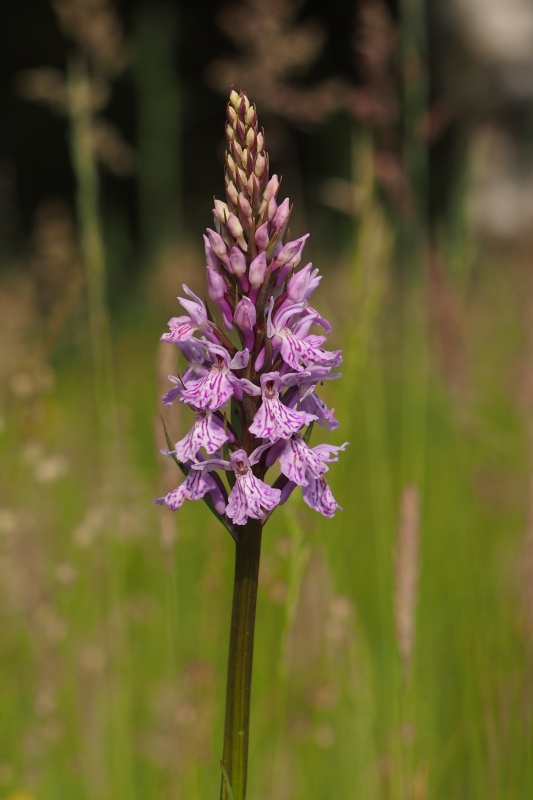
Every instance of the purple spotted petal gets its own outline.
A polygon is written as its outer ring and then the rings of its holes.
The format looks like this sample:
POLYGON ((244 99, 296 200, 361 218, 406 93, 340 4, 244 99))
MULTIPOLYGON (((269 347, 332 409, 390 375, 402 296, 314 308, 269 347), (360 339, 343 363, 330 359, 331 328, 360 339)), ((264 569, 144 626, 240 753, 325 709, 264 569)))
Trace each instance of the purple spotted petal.
POLYGON ((205 347, 213 362, 207 373, 198 379, 187 382, 185 388, 180 394, 180 400, 197 408, 216 410, 222 407, 234 393, 236 387, 242 393, 242 381, 234 376, 230 369, 246 365, 249 359, 249 354, 246 350, 238 352, 230 362, 228 351, 222 346, 206 342, 205 347))
POLYGON ((315 419, 314 415, 288 408, 278 399, 265 399, 255 415, 249 430, 258 438, 268 439, 273 442, 281 438, 287 438, 315 419))
POLYGON ((177 317, 172 317, 168 322, 168 324, 170 331, 163 334, 160 338, 160 341, 174 343, 186 341, 192 337, 194 333, 198 330, 199 326, 192 321, 190 317, 186 316, 181 316, 177 317))
POLYGON ((177 343, 188 341, 197 330, 211 337, 213 336, 209 324, 205 305, 202 300, 195 295, 186 285, 183 285, 184 292, 192 299, 188 300, 179 296, 180 303, 190 315, 171 318, 168 323, 170 331, 162 335, 161 341, 177 343))
POLYGON ((305 503, 311 508, 328 517, 333 517, 336 510, 343 510, 336 501, 332 494, 331 490, 325 479, 321 477, 317 479, 309 476, 309 481, 307 485, 302 488, 302 495, 305 503))
POLYGON ((182 462, 193 460, 201 447, 205 449, 208 454, 212 454, 221 448, 224 443, 228 441, 229 438, 224 429, 222 421, 215 416, 212 411, 205 409, 197 409, 195 415, 195 421, 193 426, 186 436, 176 443, 175 448, 176 457, 182 462))
POLYGON ((220 508, 221 492, 215 480, 208 474, 200 471, 190 470, 182 484, 164 497, 158 498, 154 501, 157 505, 165 503, 171 510, 176 511, 187 499, 194 500, 202 498, 208 492, 212 492, 217 499, 214 504, 220 508))
POLYGON ((341 362, 342 358, 341 351, 325 351, 317 343, 323 341, 323 337, 308 337, 304 340, 297 337, 289 331, 285 331, 283 336, 280 350, 282 356, 288 365, 297 370, 303 370, 306 366, 314 364, 336 366, 341 362), (299 363, 302 361, 304 366, 299 363))
POLYGON ((236 525, 244 525, 248 518, 261 519, 279 503, 281 495, 281 491, 270 486, 255 476, 252 472, 248 458, 242 449, 232 455, 231 462, 236 478, 235 484, 229 496, 226 514, 236 525))
POLYGON ((345 442, 339 446, 322 443, 315 446, 311 449, 324 461, 331 462, 338 462, 338 453, 345 450, 349 442, 345 442))
POLYGON ((325 340, 324 336, 307 335, 307 331, 313 322, 318 321, 316 312, 305 309, 305 303, 283 304, 273 317, 272 314, 273 300, 271 300, 267 318, 267 336, 272 339, 273 345, 280 348, 281 355, 286 363, 294 370, 301 371, 309 365, 337 366, 341 360, 341 350, 330 352, 323 350, 320 346, 325 340), (292 318, 303 313, 303 319, 291 322, 292 318))
POLYGON ((309 478, 319 478, 328 468, 324 460, 319 453, 309 447, 300 436, 296 436, 288 441, 280 457, 280 468, 283 474, 293 482, 298 485, 305 486, 309 483, 309 478))
POLYGON ((283 382, 278 373, 273 372, 261 375, 262 395, 263 403, 256 413, 249 429, 257 438, 268 439, 273 442, 281 438, 288 438, 315 419, 314 415, 286 407, 278 396, 283 382))
POLYGON ((260 519, 280 502, 280 491, 269 486, 249 472, 246 476, 239 477, 231 491, 226 509, 226 515, 237 525, 244 525, 249 518, 260 519))
MULTIPOLYGON (((300 409, 316 414, 318 424, 331 431, 339 427, 339 423, 334 415, 334 409, 329 409, 323 400, 313 391, 312 393, 308 394, 300 404, 300 409)), ((295 396, 295 402, 298 400, 295 396)))
POLYGON ((181 392, 181 398, 182 402, 189 403, 198 408, 216 410, 222 407, 229 399, 233 394, 233 387, 227 375, 227 368, 222 368, 217 364, 211 368, 206 376, 194 381, 189 382, 186 389, 181 392))

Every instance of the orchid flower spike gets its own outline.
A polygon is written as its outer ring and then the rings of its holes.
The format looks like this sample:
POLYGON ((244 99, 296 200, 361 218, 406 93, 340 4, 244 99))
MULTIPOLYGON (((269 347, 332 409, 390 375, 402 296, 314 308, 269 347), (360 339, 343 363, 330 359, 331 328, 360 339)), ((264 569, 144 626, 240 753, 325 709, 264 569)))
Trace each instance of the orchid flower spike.
POLYGON ((227 108, 224 200, 215 199, 213 212, 214 226, 204 236, 206 275, 205 293, 200 298, 184 285, 179 301, 186 313, 171 319, 161 341, 176 345, 187 363, 179 376, 170 376, 173 385, 163 398, 165 404, 182 403, 192 411, 191 428, 167 453, 181 464, 187 476, 180 486, 156 501, 176 511, 186 500, 205 498, 231 532, 252 520, 264 521, 299 486, 306 504, 328 518, 340 508, 323 476, 347 445, 309 445, 310 428, 315 422, 331 431, 340 425, 317 392, 323 381, 337 379, 342 352, 323 348, 332 326, 308 302, 322 280, 318 270, 309 263, 299 268, 309 233, 293 238, 286 236, 292 207, 288 198, 278 201, 280 178, 269 174, 269 159, 255 107, 243 92, 231 91, 227 108), (277 478, 269 481, 268 471, 275 466, 277 478))

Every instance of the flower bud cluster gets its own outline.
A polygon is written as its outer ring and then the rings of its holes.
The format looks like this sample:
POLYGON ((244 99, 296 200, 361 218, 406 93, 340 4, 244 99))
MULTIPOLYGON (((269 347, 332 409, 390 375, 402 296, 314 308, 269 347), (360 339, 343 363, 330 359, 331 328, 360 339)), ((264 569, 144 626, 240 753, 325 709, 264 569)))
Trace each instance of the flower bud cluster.
POLYGON ((230 528, 245 525, 248 519, 265 520, 276 506, 284 502, 296 486, 301 486, 304 502, 328 518, 339 508, 323 475, 347 444, 308 446, 310 428, 315 422, 332 431, 339 424, 315 391, 323 380, 335 378, 340 374, 331 371, 341 363, 341 351, 327 351, 322 347, 332 327, 308 302, 321 278, 310 262, 297 271, 308 235, 283 243, 291 211, 288 199, 276 202, 280 183, 276 174, 269 178, 269 159, 264 147, 264 133, 258 129, 257 112, 244 93, 231 92, 227 108, 225 174, 225 202, 214 200, 214 227, 204 235, 207 289, 210 300, 219 308, 221 321, 217 324, 205 303, 184 285, 185 297, 177 298, 187 314, 172 318, 162 340, 178 346, 188 364, 181 376, 169 376, 173 386, 163 398, 163 403, 185 403, 195 412, 191 430, 166 453, 178 461, 187 475, 180 486, 156 501, 176 511, 186 499, 209 498, 211 505, 230 528), (277 463, 280 474, 271 486, 265 479, 268 470, 277 463), (324 329, 325 335, 310 332, 313 326, 324 329))

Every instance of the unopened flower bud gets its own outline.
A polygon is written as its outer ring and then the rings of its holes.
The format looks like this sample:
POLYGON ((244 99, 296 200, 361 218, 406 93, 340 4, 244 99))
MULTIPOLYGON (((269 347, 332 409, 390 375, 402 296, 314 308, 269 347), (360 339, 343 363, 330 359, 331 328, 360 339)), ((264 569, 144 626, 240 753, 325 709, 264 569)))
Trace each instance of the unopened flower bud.
POLYGON ((237 168, 237 184, 238 182, 240 188, 242 189, 246 188, 247 184, 247 178, 246 174, 243 169, 239 168, 237 168))
POLYGON ((245 128, 243 122, 238 118, 235 125, 235 129, 237 137, 240 142, 244 142, 246 136, 245 132, 245 128))
POLYGON ((223 239, 222 238, 219 233, 211 229, 207 229, 207 232, 213 252, 222 260, 225 261, 227 257, 227 249, 223 239))
POLYGON ((257 248, 264 251, 268 247, 269 239, 269 234, 268 229, 270 223, 266 222, 258 227, 255 233, 255 241, 257 248))
POLYGON ((230 212, 229 211, 227 204, 215 198, 215 207, 214 212, 218 218, 222 223, 226 223, 230 212))
POLYGON ((258 193, 259 189, 259 185, 258 180, 256 175, 253 174, 249 176, 247 183, 247 187, 250 197, 258 193))
POLYGON ((245 117, 245 121, 246 125, 251 126, 252 126, 255 120, 255 107, 251 104, 247 111, 245 117))
POLYGON ((226 222, 228 229, 234 238, 238 240, 242 237, 243 233, 243 228, 237 216, 230 212, 226 222))
POLYGON ((267 269, 267 264, 266 255, 263 250, 250 264, 248 276, 249 277, 250 285, 257 290, 263 283, 267 269))
POLYGON ((264 190, 263 194, 266 199, 275 198, 279 189, 280 182, 278 177, 275 173, 270 179, 267 184, 264 190))
POLYGON ((234 180, 236 179, 236 166, 233 158, 230 153, 226 153, 226 163, 229 171, 231 175, 234 180))
POLYGON ((237 247, 233 247, 230 253, 229 257, 231 268, 234 274, 240 277, 246 274, 247 266, 245 257, 241 249, 237 247))
POLYGON ((232 202, 236 207, 239 201, 239 194, 233 182, 229 180, 226 185, 226 193, 228 200, 232 202))
POLYGON ((238 195, 238 204, 242 212, 247 219, 251 220, 252 216, 252 209, 250 203, 242 193, 238 195))
POLYGON ((237 141, 233 140, 231 143, 232 151, 237 163, 242 163, 243 162, 242 155, 243 150, 241 146, 237 141))
POLYGON ((305 235, 296 240, 286 243, 276 256, 276 259, 278 266, 290 265, 291 269, 299 263, 301 257, 301 253, 306 240, 309 236, 309 234, 305 234, 305 235))
POLYGON ((247 190, 249 195, 252 200, 252 203, 255 207, 258 203, 259 199, 259 191, 260 189, 258 179, 255 175, 251 174, 249 178, 247 184, 247 190))
POLYGON ((206 271, 209 297, 215 302, 218 302, 223 299, 226 289, 226 287, 224 279, 220 273, 208 267, 206 271))
POLYGON ((273 197, 269 199, 267 207, 267 217, 270 222, 272 222, 276 214, 278 207, 276 200, 277 199, 273 198, 273 197))
MULTIPOLYGON (((278 206, 273 219, 272 220, 273 225, 276 231, 283 229, 286 225, 290 214, 290 203, 289 198, 285 198, 282 203, 278 206)), ((269 212, 270 210, 270 203, 269 205, 269 212)), ((273 197, 271 201, 273 201, 273 197)))
POLYGON ((260 153, 257 156, 254 171, 257 176, 260 177, 262 176, 265 170, 266 166, 266 157, 260 153))
POLYGON ((252 148, 253 145, 256 139, 255 134, 255 132, 253 128, 249 128, 249 129, 246 136, 246 144, 248 148, 252 148))
POLYGON ((204 233, 204 241, 206 260, 208 266, 216 271, 220 271, 220 261, 213 250, 209 239, 204 233))
POLYGON ((238 303, 234 313, 234 322, 244 334, 244 344, 247 349, 251 351, 254 344, 254 338, 253 327, 256 323, 257 319, 257 313, 254 305, 248 297, 244 296, 238 303))
POLYGON ((225 297, 226 286, 224 279, 221 274, 207 267, 206 272, 208 291, 209 297, 221 308, 225 324, 228 329, 232 330, 232 317, 231 310, 225 297))

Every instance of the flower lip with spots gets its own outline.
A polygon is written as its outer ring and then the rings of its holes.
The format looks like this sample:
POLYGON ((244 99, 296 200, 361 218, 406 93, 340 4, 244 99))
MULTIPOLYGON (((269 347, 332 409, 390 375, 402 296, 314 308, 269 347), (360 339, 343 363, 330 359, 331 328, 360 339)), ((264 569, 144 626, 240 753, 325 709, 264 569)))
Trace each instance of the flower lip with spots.
POLYGON ((256 519, 263 519, 275 506, 279 504, 281 493, 279 489, 270 486, 253 474, 252 468, 248 457, 244 450, 239 450, 231 455, 230 465, 234 472, 236 480, 233 488, 230 493, 226 510, 226 515, 237 525, 244 525, 249 518, 256 519))
MULTIPOLYGON (((262 374, 260 379, 262 392, 262 404, 256 413, 252 424, 249 429, 257 438, 267 439, 274 442, 281 438, 287 438, 296 433, 316 419, 316 415, 290 408, 283 404, 280 398, 280 393, 285 379, 276 372, 262 374)), ((289 375, 285 378, 289 379, 293 376, 289 375)))

